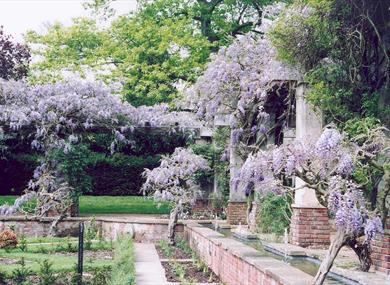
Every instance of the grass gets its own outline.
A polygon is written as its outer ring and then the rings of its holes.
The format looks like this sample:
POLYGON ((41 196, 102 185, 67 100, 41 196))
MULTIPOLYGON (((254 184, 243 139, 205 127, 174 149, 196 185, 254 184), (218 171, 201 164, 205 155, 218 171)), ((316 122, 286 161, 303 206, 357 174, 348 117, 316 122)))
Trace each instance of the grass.
MULTIPOLYGON (((160 207, 157 206, 155 202, 151 198, 147 197, 131 196, 80 196, 80 214, 96 215, 97 214, 168 214, 170 210, 168 203, 162 203, 160 207)), ((0 196, 0 205, 7 203, 12 204, 18 196, 0 196)))
MULTIPOLYGON (((53 263, 53 268, 54 272, 68 272, 73 270, 77 261, 77 255, 73 256, 57 255, 52 253, 57 250, 66 251, 67 243, 71 242, 76 251, 77 240, 73 238, 43 238, 36 239, 38 238, 27 238, 27 250, 23 252, 18 248, 12 249, 10 250, 0 249, 0 258, 5 258, 18 260, 25 259, 26 266, 34 272, 38 272, 40 267, 40 263, 47 259, 48 260, 53 263), (58 245, 62 245, 62 249, 58 249, 58 245)), ((113 260, 94 259, 92 263, 86 257, 84 262, 85 268, 102 268, 106 266, 113 266, 113 260)), ((11 276, 12 271, 20 267, 20 264, 0 264, 1 271, 11 276)), ((92 249, 106 249, 110 248, 109 244, 99 245, 97 242, 93 244, 92 249)))

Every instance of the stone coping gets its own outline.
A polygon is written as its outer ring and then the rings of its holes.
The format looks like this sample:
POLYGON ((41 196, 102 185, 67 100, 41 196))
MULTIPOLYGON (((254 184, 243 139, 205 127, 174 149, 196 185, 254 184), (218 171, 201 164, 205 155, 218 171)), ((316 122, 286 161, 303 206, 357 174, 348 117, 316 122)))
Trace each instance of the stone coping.
MULTIPOLYGON (((350 280, 359 284, 365 285, 380 284, 390 284, 389 280, 387 280, 385 274, 378 272, 365 272, 354 270, 337 267, 336 265, 333 265, 330 272, 334 274, 350 280)), ((318 255, 302 247, 295 245, 290 244, 272 243, 263 242, 264 247, 269 249, 282 255, 285 253, 289 256, 294 257, 304 257, 309 258, 313 260, 313 262, 320 263, 321 261, 318 255)))
POLYGON ((327 208, 320 204, 312 205, 304 205, 292 204, 291 207, 294 208, 300 209, 298 208, 307 209, 325 209, 327 208))
POLYGON ((187 224, 187 227, 191 230, 202 236, 218 246, 220 246, 231 254, 241 259, 245 262, 253 266, 265 274, 271 277, 282 284, 289 285, 302 285, 311 284, 313 277, 306 273, 283 262, 269 256, 265 256, 255 249, 234 239, 226 237, 219 233, 213 230, 194 223, 195 224, 187 224))
MULTIPOLYGON (((95 217, 95 221, 100 222, 126 223, 136 224, 155 224, 168 225, 169 219, 146 217, 95 217)), ((37 222, 52 222, 57 217, 46 217, 38 218, 40 217, 18 215, 12 216, 0 216, 0 222, 24 222, 28 221, 37 222)), ((62 221, 67 222, 72 222, 91 221, 92 216, 88 217, 84 216, 82 217, 68 217, 63 219, 62 221)), ((208 224, 213 222, 213 220, 204 220, 200 221, 190 220, 179 220, 177 224, 180 225, 184 225, 195 222, 199 224, 208 224)))

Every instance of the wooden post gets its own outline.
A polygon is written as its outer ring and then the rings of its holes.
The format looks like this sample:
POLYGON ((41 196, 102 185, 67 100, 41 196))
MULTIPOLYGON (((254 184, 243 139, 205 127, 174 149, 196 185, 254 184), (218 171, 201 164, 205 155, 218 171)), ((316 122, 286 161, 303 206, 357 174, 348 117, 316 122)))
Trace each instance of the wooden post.
POLYGON ((84 229, 84 222, 80 222, 79 227, 79 233, 78 252, 78 268, 77 266, 78 274, 78 285, 82 285, 83 266, 83 249, 84 229))

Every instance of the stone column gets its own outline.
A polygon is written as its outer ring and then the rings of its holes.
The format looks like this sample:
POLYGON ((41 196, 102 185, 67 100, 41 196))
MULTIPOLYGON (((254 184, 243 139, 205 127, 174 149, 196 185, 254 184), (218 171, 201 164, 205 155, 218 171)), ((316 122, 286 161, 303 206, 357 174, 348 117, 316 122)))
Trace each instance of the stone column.
POLYGON ((228 223, 233 225, 242 224, 247 224, 247 205, 245 193, 239 189, 234 189, 234 179, 240 170, 243 163, 242 159, 239 155, 236 147, 230 144, 230 189, 228 205, 227 210, 227 219, 228 223))
MULTIPOLYGON (((320 247, 329 245, 330 241, 330 227, 327 209, 319 203, 314 190, 309 188, 300 188, 305 183, 300 179, 296 177, 295 183, 297 190, 295 191, 294 204, 292 205, 293 211, 290 228, 291 240, 293 244, 304 246, 320 247)), ((296 139, 305 139, 310 138, 315 139, 319 137, 322 131, 323 125, 323 118, 321 113, 314 110, 313 106, 304 99, 307 88, 307 84, 301 82, 296 89, 296 139)))

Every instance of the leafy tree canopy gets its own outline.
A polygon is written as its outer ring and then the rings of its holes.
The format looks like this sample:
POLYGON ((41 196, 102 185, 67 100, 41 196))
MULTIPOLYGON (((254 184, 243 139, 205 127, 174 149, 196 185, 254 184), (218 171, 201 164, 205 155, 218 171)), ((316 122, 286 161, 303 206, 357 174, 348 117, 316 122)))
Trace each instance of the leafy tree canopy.
POLYGON ((319 1, 309 0, 296 0, 285 12, 283 17, 279 19, 271 34, 273 43, 278 49, 279 56, 283 59, 301 65, 306 69, 307 75, 306 79, 311 83, 312 89, 309 95, 309 99, 327 113, 329 121, 334 121, 341 125, 351 118, 372 116, 380 119, 383 123, 388 124, 390 117, 390 99, 389 95, 390 81, 390 44, 388 33, 390 18, 389 2, 384 0, 373 1, 363 0, 323 0, 319 1))
MULTIPOLYGON (((95 18, 79 18, 74 20, 73 25, 66 27, 58 23, 49 27, 43 35, 32 31, 28 33, 27 40, 36 48, 32 51, 42 59, 33 66, 31 76, 33 82, 55 81, 65 76, 64 70, 77 71, 83 76, 93 74, 107 82, 120 80, 124 84, 123 95, 133 106, 148 105, 164 102, 170 102, 178 96, 178 86, 194 82, 203 69, 211 51, 215 51, 219 46, 229 43, 232 37, 251 31, 261 33, 259 27, 262 20, 264 6, 274 0, 238 0, 230 1, 220 0, 206 1, 161 0, 157 1, 141 1, 137 12, 115 18, 107 27, 101 27, 95 18)), ((104 15, 103 20, 112 15, 113 11, 109 4, 114 1, 97 0, 86 4, 87 8, 94 10, 97 14, 104 15)))
POLYGON ((201 70, 209 55, 211 44, 200 34, 195 33, 189 20, 185 17, 161 20, 142 17, 142 14, 120 16, 106 28, 99 28, 96 20, 84 18, 75 19, 72 26, 66 27, 58 23, 50 26, 44 34, 29 32, 27 38, 29 42, 38 48, 33 50, 34 54, 41 56, 42 60, 32 66, 32 82, 55 81, 63 77, 65 69, 78 72, 85 77, 91 74, 108 82, 121 80, 124 86, 123 91, 124 97, 135 106, 146 105, 170 101, 177 96, 177 85, 183 82, 192 81, 201 70))
POLYGON ((13 42, 12 37, 6 34, 0 25, 0 78, 8 80, 13 79, 17 80, 22 78, 27 75, 29 62, 30 62, 30 50, 26 45, 18 43, 13 42))

